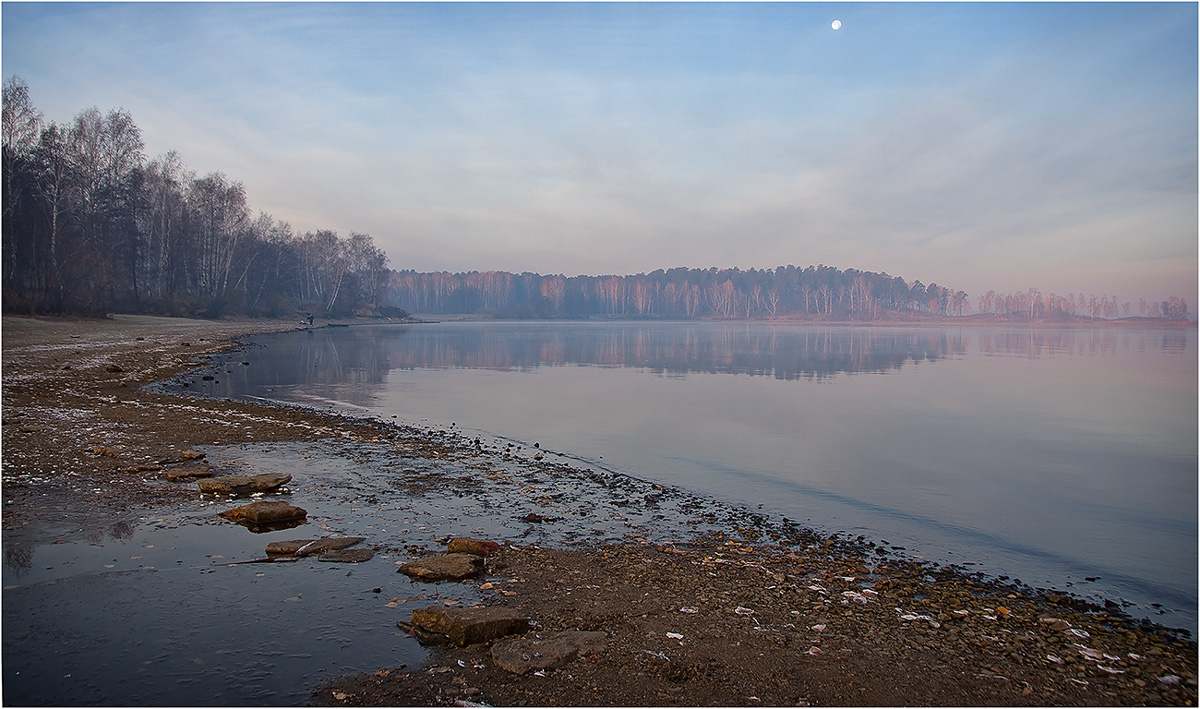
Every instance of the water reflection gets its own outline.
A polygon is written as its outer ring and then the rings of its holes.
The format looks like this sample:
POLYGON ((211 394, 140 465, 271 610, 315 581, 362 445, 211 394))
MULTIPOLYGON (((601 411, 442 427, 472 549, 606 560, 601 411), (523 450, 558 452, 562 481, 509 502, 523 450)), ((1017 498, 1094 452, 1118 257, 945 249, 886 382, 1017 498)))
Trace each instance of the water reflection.
POLYGON ((932 331, 884 331, 873 328, 786 328, 755 325, 656 325, 601 325, 561 328, 530 327, 517 338, 507 327, 494 330, 439 330, 412 328, 391 353, 393 368, 449 368, 466 367, 500 370, 526 370, 542 366, 634 367, 669 376, 697 373, 744 374, 788 379, 824 380, 839 373, 891 371, 910 363, 940 359, 964 351, 962 335, 932 331))
POLYGON ((125 542, 135 533, 135 526, 125 517, 115 519, 101 515, 73 517, 69 526, 47 522, 35 521, 30 524, 5 532, 3 536, 3 560, 5 571, 13 573, 15 578, 23 578, 32 568, 36 552, 51 557, 62 556, 54 554, 54 548, 57 544, 82 540, 93 546, 101 546, 109 541, 120 544, 125 542), (46 539, 56 539, 55 545, 46 546, 46 539))
POLYGON ((1185 625, 1194 623, 1196 451, 1196 346, 1194 329, 873 327, 711 323, 498 323, 490 322, 340 328, 263 337, 263 346, 238 353, 216 372, 193 373, 188 390, 360 410, 408 423, 426 423, 546 445, 585 463, 599 464, 738 504, 768 506, 776 513, 827 529, 867 531, 935 558, 980 561, 992 570, 1046 585, 1068 585, 1079 578, 1105 577, 1089 589, 1141 603, 1168 602, 1185 625))
POLYGON ((5 566, 19 573, 27 571, 31 568, 35 546, 35 544, 31 542, 25 544, 13 543, 6 540, 3 549, 5 566))
MULTIPOLYGON (((696 373, 745 374, 787 380, 825 380, 840 373, 889 372, 910 364, 964 355, 968 346, 968 335, 958 330, 855 328, 805 328, 752 325, 692 325, 659 323, 651 325, 622 324, 546 325, 494 324, 487 328, 458 324, 332 329, 300 334, 288 333, 260 340, 271 351, 270 367, 227 367, 225 382, 191 382, 192 387, 227 396, 243 390, 248 383, 256 387, 352 385, 382 383, 388 369, 481 369, 501 371, 531 371, 539 367, 568 366, 633 367, 672 377, 696 373)), ((353 404, 367 405, 368 401, 361 398, 353 404)), ((1021 341, 1003 346, 1024 346, 1021 341)))
POLYGON ((1122 351, 1187 353, 1190 331, 1142 331, 1107 328, 1084 329, 910 328, 785 326, 759 324, 499 323, 451 323, 402 326, 337 328, 264 337, 260 340, 271 356, 253 367, 231 362, 214 381, 190 380, 189 389, 222 396, 238 396, 255 389, 304 388, 326 392, 337 386, 341 402, 367 407, 390 369, 474 369, 529 372, 541 367, 583 366, 636 368, 670 377, 694 374, 742 374, 786 380, 824 381, 841 374, 893 372, 910 365, 961 357, 972 351, 988 356, 1045 357, 1104 356, 1122 351))
POLYGON ((1151 351, 1156 349, 1168 354, 1182 354, 1187 351, 1190 331, 1185 329, 1171 330, 1135 330, 1106 327, 1090 329, 1067 328, 1061 329, 1036 328, 1019 330, 982 329, 977 331, 978 352, 988 355, 1024 356, 1033 359, 1048 356, 1112 355, 1121 350, 1151 351))

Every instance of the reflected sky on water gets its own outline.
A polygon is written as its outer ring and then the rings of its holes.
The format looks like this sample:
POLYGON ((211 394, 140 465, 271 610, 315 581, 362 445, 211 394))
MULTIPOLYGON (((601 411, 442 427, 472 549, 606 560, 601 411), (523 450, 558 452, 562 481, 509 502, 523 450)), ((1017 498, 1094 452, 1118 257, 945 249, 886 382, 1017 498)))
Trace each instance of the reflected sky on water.
POLYGON ((211 382, 194 375, 188 391, 224 396, 253 397, 370 414, 422 426, 457 427, 465 433, 532 443, 596 465, 806 522, 819 529, 865 535, 929 558, 1022 579, 1026 583, 1127 599, 1141 612, 1167 624, 1195 628, 1197 515, 1197 334, 1191 329, 863 327, 729 323, 460 323, 342 327, 265 336, 220 367, 211 382))

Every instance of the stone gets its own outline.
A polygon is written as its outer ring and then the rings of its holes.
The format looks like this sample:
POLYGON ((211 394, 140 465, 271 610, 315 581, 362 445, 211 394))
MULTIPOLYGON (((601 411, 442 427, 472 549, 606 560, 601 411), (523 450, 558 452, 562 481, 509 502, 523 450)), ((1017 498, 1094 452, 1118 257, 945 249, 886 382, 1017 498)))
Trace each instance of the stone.
POLYGON ((345 549, 365 540, 363 537, 335 537, 322 539, 305 539, 270 542, 266 548, 266 554, 270 556, 288 555, 307 556, 323 554, 345 549))
POLYGON ((141 473, 158 471, 162 469, 158 464, 152 463, 142 463, 137 465, 127 466, 124 470, 128 473, 141 473))
POLYGON ((452 642, 460 646, 485 642, 511 634, 526 632, 529 628, 529 618, 517 611, 501 607, 454 608, 442 606, 431 606, 413 610, 411 616, 412 625, 425 631, 447 636, 452 642))
POLYGON ((188 481, 199 478, 208 478, 213 477, 214 473, 211 467, 204 463, 185 465, 172 468, 167 470, 165 476, 168 481, 175 482, 179 482, 188 481))
POLYGON ((270 492, 278 490, 281 486, 292 479, 292 475, 279 473, 269 473, 253 476, 226 476, 198 481, 197 485, 202 493, 243 496, 258 492, 270 492))
POLYGON ((1071 627, 1069 622, 1059 618, 1048 616, 1043 616, 1039 619, 1042 624, 1047 625, 1051 631, 1066 631, 1071 627))
POLYGON ((110 373, 120 373, 124 372, 123 368, 118 365, 109 363, 106 367, 106 371, 110 373))
POLYGON ((277 501, 260 501, 238 507, 219 513, 221 517, 237 522, 257 526, 270 525, 304 520, 307 514, 305 509, 277 501))
POLYGON ((398 571, 416 579, 429 581, 444 580, 458 580, 476 576, 484 570, 484 558, 472 554, 460 553, 454 553, 420 559, 409 562, 399 567, 398 571))
POLYGON ((266 554, 270 556, 287 555, 296 555, 303 548, 308 545, 313 544, 321 540, 313 539, 299 539, 297 540, 277 541, 269 543, 266 548, 266 554))
POLYGON ((500 548, 498 544, 494 542, 472 538, 452 538, 447 545, 446 553, 466 553, 484 557, 500 548))
POLYGON ((368 561, 372 559, 374 555, 373 549, 344 549, 327 552, 318 556, 318 561, 323 562, 340 563, 360 563, 368 561))
POLYGON ((493 663, 501 669, 516 674, 524 674, 535 671, 558 668, 579 657, 602 652, 606 646, 606 634, 601 631, 576 631, 549 632, 502 640, 493 646, 491 653, 493 663))
POLYGON ((535 513, 530 513, 519 519, 528 523, 542 523, 555 521, 558 518, 545 516, 535 513))

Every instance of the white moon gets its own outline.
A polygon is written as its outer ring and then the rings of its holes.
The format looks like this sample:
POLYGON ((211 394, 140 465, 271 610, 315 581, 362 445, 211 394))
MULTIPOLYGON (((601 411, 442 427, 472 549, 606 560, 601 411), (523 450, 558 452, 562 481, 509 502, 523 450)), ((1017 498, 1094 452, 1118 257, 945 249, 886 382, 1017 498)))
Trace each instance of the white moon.
POLYGON ((832 30, 839 30, 842 25, 842 21, 836 18, 831 24, 832 30))

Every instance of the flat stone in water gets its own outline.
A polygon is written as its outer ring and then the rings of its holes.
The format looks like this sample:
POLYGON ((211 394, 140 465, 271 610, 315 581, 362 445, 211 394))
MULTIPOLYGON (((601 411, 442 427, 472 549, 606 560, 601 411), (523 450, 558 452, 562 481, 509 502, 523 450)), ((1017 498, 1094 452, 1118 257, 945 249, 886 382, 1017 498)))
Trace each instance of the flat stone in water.
POLYGON ((510 634, 524 632, 529 629, 529 618, 520 612, 502 607, 450 608, 442 606, 432 606, 412 611, 412 625, 425 631, 447 636, 451 641, 460 646, 484 642, 510 634))
POLYGON ((271 542, 267 545, 265 550, 267 554, 271 556, 282 555, 294 555, 307 545, 312 544, 320 540, 312 539, 299 539, 297 540, 277 541, 271 542))
POLYGON ((458 537, 450 540, 447 544, 447 553, 467 553, 482 557, 498 550, 500 545, 495 542, 467 537, 458 537))
POLYGON ((183 465, 169 469, 165 474, 166 479, 173 482, 186 481, 198 478, 209 478, 213 477, 214 473, 212 469, 207 463, 200 462, 195 464, 183 465))
POLYGON ((307 514, 306 510, 278 501, 260 501, 238 507, 219 513, 221 517, 241 523, 260 526, 291 522, 305 519, 307 514))
POLYGON ((227 476, 202 480, 197 482, 200 492, 211 494, 237 495, 242 496, 258 492, 269 492, 274 491, 292 479, 292 475, 279 473, 269 473, 253 476, 227 476))
POLYGON ((411 577, 426 581, 447 580, 458 580, 476 576, 483 571, 484 565, 483 558, 472 554, 462 553, 454 553, 424 558, 409 562, 399 567, 398 572, 403 573, 411 577))
POLYGON ((323 539, 305 539, 270 542, 266 548, 266 553, 271 556, 282 555, 290 555, 309 556, 323 554, 344 549, 365 540, 365 537, 336 537, 323 539))
POLYGON ((344 549, 327 552, 318 556, 318 561, 323 562, 330 562, 359 563, 368 561, 373 558, 374 554, 373 549, 344 549))

